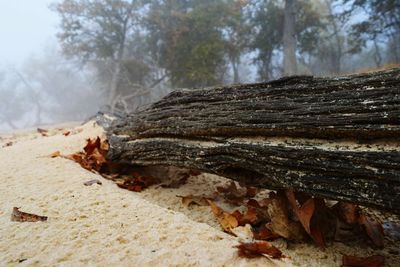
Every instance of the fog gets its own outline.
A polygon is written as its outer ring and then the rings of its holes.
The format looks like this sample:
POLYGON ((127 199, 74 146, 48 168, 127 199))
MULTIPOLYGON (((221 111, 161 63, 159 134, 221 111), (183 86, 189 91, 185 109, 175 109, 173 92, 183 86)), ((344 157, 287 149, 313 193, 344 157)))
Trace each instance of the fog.
POLYGON ((173 90, 181 88, 195 88, 236 83, 249 83, 266 81, 289 75, 332 76, 395 67, 400 63, 400 0, 375 1, 333 0, 266 0, 262 1, 248 0, 149 0, 145 1, 105 0, 16 0, 10 1, 0 0, 0 132, 70 121, 84 121, 100 111, 119 114, 144 108, 173 90))

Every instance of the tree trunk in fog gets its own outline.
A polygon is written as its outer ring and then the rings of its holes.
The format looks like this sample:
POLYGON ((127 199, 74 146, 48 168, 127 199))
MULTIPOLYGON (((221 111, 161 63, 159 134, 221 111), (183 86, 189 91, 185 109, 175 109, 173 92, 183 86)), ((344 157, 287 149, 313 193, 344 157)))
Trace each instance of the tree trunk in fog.
POLYGON ((358 203, 400 213, 400 68, 391 71, 336 78, 314 78, 310 76, 295 76, 265 83, 191 90, 175 91, 147 109, 118 120, 107 132, 110 145, 109 157, 116 161, 141 165, 170 165, 195 169, 224 176, 246 184, 270 189, 289 188, 319 196, 358 203))
POLYGON ((128 30, 128 26, 130 22, 131 18, 130 15, 132 11, 134 2, 132 0, 129 12, 127 12, 127 15, 124 20, 123 24, 123 28, 121 33, 121 38, 118 49, 116 53, 116 57, 114 69, 113 73, 110 87, 109 98, 108 100, 111 108, 111 112, 113 113, 115 108, 118 86, 120 81, 121 67, 123 59, 125 52, 126 41, 128 30))
POLYGON ((115 104, 115 99, 117 94, 119 81, 120 77, 121 67, 121 62, 122 61, 118 60, 115 62, 115 66, 113 72, 111 81, 109 94, 108 101, 110 105, 111 109, 111 112, 114 112, 115 104))
POLYGON ((283 58, 284 76, 295 75, 297 72, 296 48, 296 41, 295 25, 296 7, 296 0, 285 0, 284 18, 284 22, 283 45, 283 58))
POLYGON ((237 84, 238 83, 240 82, 239 70, 240 60, 237 56, 233 56, 231 61, 233 72, 233 83, 237 84))
POLYGON ((329 14, 328 18, 330 23, 333 28, 333 35, 335 36, 335 40, 336 46, 331 48, 332 52, 330 53, 331 57, 331 65, 332 63, 331 73, 337 74, 341 73, 341 63, 343 55, 343 44, 340 35, 340 27, 338 26, 337 19, 334 14, 332 8, 331 4, 332 4, 330 0, 325 0, 325 4, 328 10, 329 14))

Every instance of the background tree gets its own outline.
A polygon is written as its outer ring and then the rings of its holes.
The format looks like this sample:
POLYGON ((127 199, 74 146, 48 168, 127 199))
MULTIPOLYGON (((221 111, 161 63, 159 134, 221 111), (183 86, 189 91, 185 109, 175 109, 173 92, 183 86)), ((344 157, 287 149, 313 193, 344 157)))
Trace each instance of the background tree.
MULTIPOLYGON (((56 47, 51 46, 46 49, 45 53, 39 56, 33 57, 26 61, 18 73, 19 78, 23 81, 24 91, 28 95, 35 96, 39 100, 32 103, 40 102, 40 108, 42 115, 45 115, 48 121, 79 121, 84 120, 96 113, 102 103, 102 99, 99 91, 95 88, 94 80, 89 72, 82 70, 79 71, 73 63, 63 58, 56 47)), ((36 122, 37 125, 42 122, 36 122)))
POLYGON ((17 79, 10 77, 11 73, 1 69, 0 74, 0 94, 1 98, 0 113, 0 125, 4 124, 8 126, 9 128, 14 129, 18 129, 18 121, 22 119, 25 114, 28 110, 24 105, 25 100, 23 94, 17 89, 18 83, 19 83, 17 79))
POLYGON ((77 58, 83 63, 94 62, 103 66, 111 66, 111 81, 109 85, 108 96, 108 101, 111 105, 115 99, 117 93, 123 61, 127 57, 126 52, 126 48, 130 38, 135 35, 133 33, 138 22, 142 5, 141 1, 137 0, 126 1, 124 0, 99 0, 95 1, 87 0, 64 0, 53 5, 53 9, 58 13, 61 18, 60 32, 58 36, 65 54, 71 57, 77 58))
POLYGON ((292 7, 287 10, 283 1, 278 1, 264 0, 263 2, 255 1, 251 3, 250 21, 253 26, 253 37, 250 47, 256 51, 255 62, 258 62, 258 72, 261 80, 268 80, 285 73, 285 66, 279 62, 283 58, 292 63, 288 64, 286 72, 306 73, 310 72, 309 67, 310 62, 309 58, 314 54, 318 46, 320 34, 324 29, 323 17, 319 14, 315 4, 309 1, 296 0, 296 9, 294 16, 297 18, 289 23, 295 23, 294 30, 290 30, 289 34, 286 38, 291 37, 287 40, 289 47, 285 53, 284 28, 285 13, 292 14, 292 7), (299 65, 298 61, 302 64, 296 67, 296 72, 294 66, 299 65), (294 31, 294 35, 290 33, 294 31))
POLYGON ((224 8, 222 1, 198 1, 190 0, 186 1, 164 0, 153 0, 150 5, 148 14, 146 18, 146 28, 148 32, 148 41, 149 49, 153 58, 157 61, 158 65, 165 70, 170 79, 172 87, 190 87, 207 86, 222 83, 224 78, 226 64, 224 58, 224 41, 221 28, 224 8))
POLYGON ((297 0, 285 0, 284 12, 283 37, 283 74, 286 76, 293 75, 297 73, 297 69, 296 48, 297 44, 295 28, 296 26, 296 16, 297 0))
POLYGON ((247 1, 239 0, 235 0, 231 1, 227 1, 225 4, 225 11, 220 15, 223 15, 223 29, 225 40, 225 47, 226 53, 232 69, 233 77, 233 83, 237 83, 241 82, 239 70, 241 63, 241 57, 245 52, 247 44, 249 37, 250 26, 246 17, 246 7, 248 6, 247 1))
POLYGON ((352 49, 356 52, 360 52, 362 48, 372 47, 374 51, 373 56, 376 66, 379 67, 385 62, 400 63, 400 0, 388 0, 384 1, 376 0, 344 0, 340 3, 346 8, 343 13, 344 15, 353 16, 357 16, 363 19, 354 20, 351 33, 354 39, 352 49), (390 49, 390 52, 386 53, 385 50, 390 49))

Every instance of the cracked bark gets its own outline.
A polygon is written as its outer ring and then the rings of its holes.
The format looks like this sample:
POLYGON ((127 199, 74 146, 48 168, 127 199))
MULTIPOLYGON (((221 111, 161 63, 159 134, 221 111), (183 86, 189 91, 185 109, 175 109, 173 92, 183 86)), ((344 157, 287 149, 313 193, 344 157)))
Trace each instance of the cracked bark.
POLYGON ((343 77, 317 78, 306 76, 294 76, 266 83, 176 91, 141 112, 130 114, 116 121, 108 130, 110 146, 109 156, 112 160, 139 165, 168 165, 196 169, 230 178, 246 184, 272 189, 289 188, 318 196, 347 201, 400 213, 400 68, 387 71, 343 77))

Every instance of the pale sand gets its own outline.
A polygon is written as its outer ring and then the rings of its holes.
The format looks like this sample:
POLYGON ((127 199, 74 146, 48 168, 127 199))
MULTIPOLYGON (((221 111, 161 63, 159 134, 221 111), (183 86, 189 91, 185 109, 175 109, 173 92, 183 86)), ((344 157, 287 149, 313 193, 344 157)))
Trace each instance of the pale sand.
MULTIPOLYGON (((351 247, 338 243, 331 245, 324 253, 311 244, 290 244, 287 249, 283 249, 284 254, 291 257, 283 261, 272 261, 266 258, 248 259, 238 258, 235 247, 239 239, 222 232, 211 212, 209 207, 192 206, 188 208, 183 206, 180 199, 176 195, 211 193, 217 184, 226 183, 226 179, 210 175, 203 175, 191 178, 187 184, 178 189, 167 189, 155 186, 140 193, 132 192, 118 188, 114 183, 81 168, 78 164, 63 158, 49 158, 50 154, 58 150, 64 155, 76 152, 82 149, 86 138, 104 134, 103 130, 91 122, 73 129, 73 134, 66 137, 62 134, 65 130, 51 129, 49 137, 43 137, 35 132, 24 132, 0 136, 0 266, 182 266, 291 266, 340 266, 342 254, 363 255, 378 253, 370 248, 351 247), (13 206, 20 207, 22 211, 48 216, 48 222, 27 223, 11 222, 10 217, 13 206), (83 186, 83 182, 96 178, 102 181, 102 185, 83 186), (3 147, 9 140, 14 142, 12 146, 3 147)), ((397 244, 389 241, 387 248, 378 252, 386 257, 389 266, 399 266, 400 260, 399 255, 393 255, 393 251, 399 253, 397 244)))

